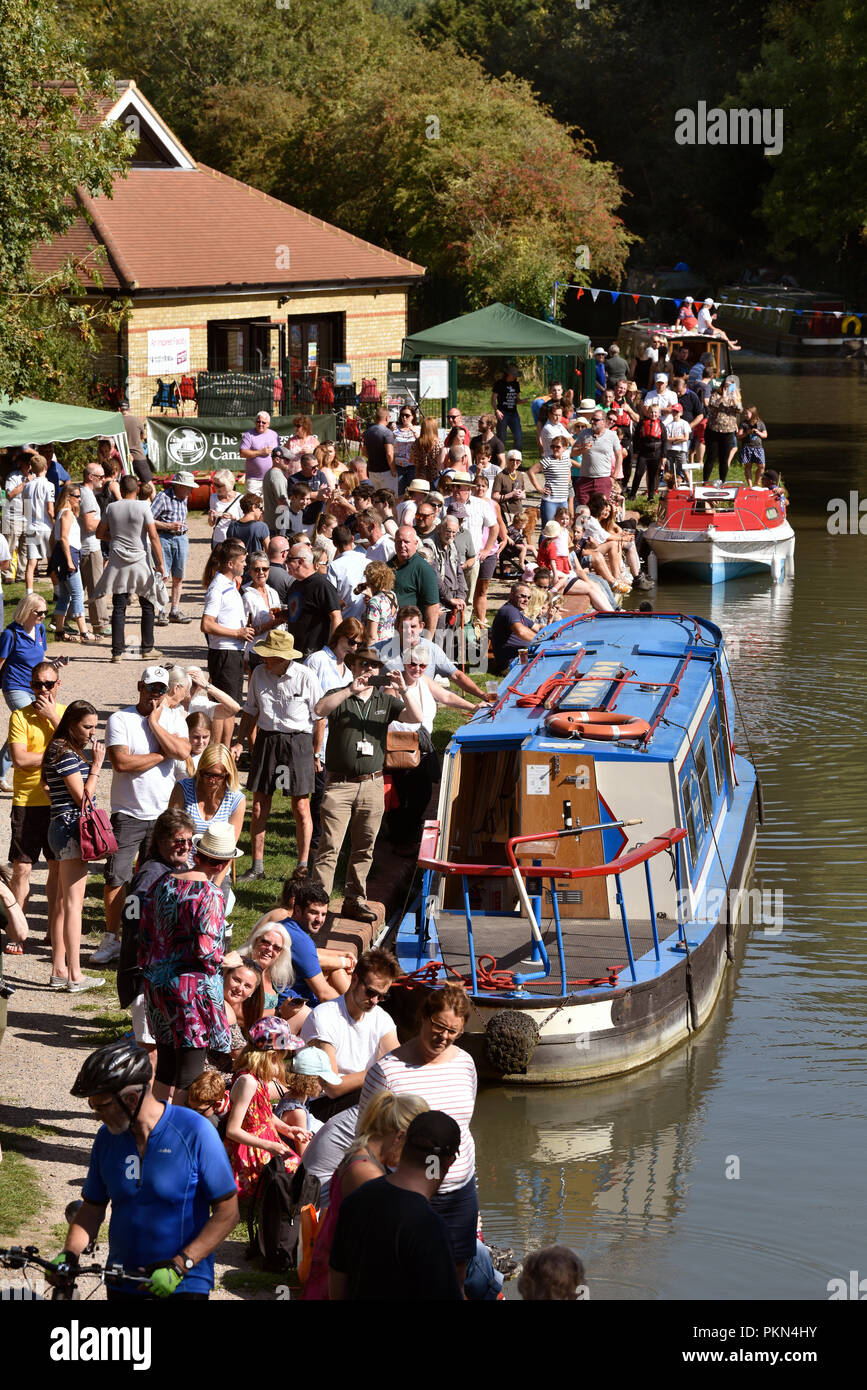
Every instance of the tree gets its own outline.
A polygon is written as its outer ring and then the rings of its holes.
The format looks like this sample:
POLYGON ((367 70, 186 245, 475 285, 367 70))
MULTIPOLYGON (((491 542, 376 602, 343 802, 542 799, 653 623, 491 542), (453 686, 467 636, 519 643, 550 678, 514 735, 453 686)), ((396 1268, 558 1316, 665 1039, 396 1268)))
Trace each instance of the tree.
POLYGON ((770 179, 764 190, 761 209, 770 234, 771 249, 780 255, 794 250, 815 261, 816 252, 841 260, 846 256, 857 258, 863 275, 867 220, 867 142, 864 131, 864 55, 867 50, 867 10, 862 6, 822 0, 817 3, 780 3, 773 13, 769 37, 756 70, 743 79, 740 99, 783 109, 785 121, 783 151, 770 161, 770 179))
POLYGON ((57 395, 72 383, 82 360, 70 346, 69 333, 86 345, 95 343, 99 328, 116 324, 124 306, 88 302, 80 280, 83 273, 99 287, 98 256, 71 256, 55 274, 41 276, 32 265, 34 248, 67 232, 80 214, 73 195, 79 185, 92 194, 110 194, 114 178, 123 171, 132 147, 129 136, 118 127, 98 123, 99 96, 115 95, 109 78, 91 75, 82 63, 79 47, 61 30, 54 10, 22 0, 1 0, 0 19, 0 235, 0 390, 15 398, 25 394, 57 395))
POLYGON ((402 22, 374 11, 367 0, 345 0, 336 13, 329 0, 275 8, 271 0, 204 0, 179 10, 165 0, 137 0, 134 36, 125 7, 116 5, 105 20, 93 15, 94 0, 77 0, 96 58, 126 77, 129 51, 135 51, 144 91, 197 158, 388 249, 427 265, 434 281, 473 306, 500 297, 532 313, 548 307, 554 280, 571 272, 577 244, 588 244, 593 268, 618 276, 632 240, 617 213, 622 195, 614 167, 596 159, 592 146, 554 120, 526 83, 510 77, 494 80, 449 41, 435 46, 423 42, 402 22), (343 41, 335 42, 335 21, 343 41))

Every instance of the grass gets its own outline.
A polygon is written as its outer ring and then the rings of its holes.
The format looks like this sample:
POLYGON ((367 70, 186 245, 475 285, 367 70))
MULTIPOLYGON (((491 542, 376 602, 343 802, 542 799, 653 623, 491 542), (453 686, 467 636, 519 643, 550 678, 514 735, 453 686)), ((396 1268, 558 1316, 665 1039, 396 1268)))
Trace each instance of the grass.
POLYGON ((0 1237, 17 1237, 44 1208, 47 1198, 41 1182, 23 1155, 17 1151, 16 1144, 17 1131, 4 1128, 0 1130, 0 1143, 3 1147, 3 1159, 0 1168, 0 1237))
POLYGON ((287 1286, 291 1283, 289 1271, 282 1273, 249 1269, 250 1270, 231 1270, 224 1273, 220 1280, 222 1287, 230 1291, 255 1292, 265 1291, 275 1294, 278 1286, 287 1286))
MULTIPOLYGON (((131 1023, 129 1013, 120 1009, 103 1012, 85 1020, 94 1026, 97 1031, 88 1039, 88 1046, 97 1047, 113 1042, 122 1037, 130 1031, 131 1023)), ((90 1012, 91 1005, 84 1004, 75 1006, 75 1011, 82 1012, 90 1012)))
MULTIPOLYGON (((26 586, 24 580, 17 580, 3 583, 4 618, 6 627, 13 619, 14 611, 26 592, 26 586)), ((45 598, 50 608, 53 604, 53 591, 51 585, 46 581, 37 579, 35 586, 35 592, 45 598)))

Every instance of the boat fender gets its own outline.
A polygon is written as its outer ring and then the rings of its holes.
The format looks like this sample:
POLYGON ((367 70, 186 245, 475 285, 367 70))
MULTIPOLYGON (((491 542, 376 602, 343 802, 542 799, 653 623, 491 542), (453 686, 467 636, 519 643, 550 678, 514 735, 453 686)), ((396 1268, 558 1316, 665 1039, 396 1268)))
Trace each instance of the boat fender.
POLYGON ((757 814, 758 824, 762 827, 765 823, 764 816, 763 789, 759 778, 757 775, 756 780, 757 814))
POLYGON ((644 737, 651 731, 647 721, 626 715, 620 720, 615 711, 589 710, 588 711, 558 712, 548 716, 545 722, 546 731, 550 734, 568 738, 574 734, 584 738, 609 740, 644 737))
POLYGON ((492 1068, 502 1075, 527 1073, 540 1038, 539 1028, 528 1014, 514 1009, 502 1009, 493 1014, 486 1025, 484 1045, 486 1059, 492 1068))

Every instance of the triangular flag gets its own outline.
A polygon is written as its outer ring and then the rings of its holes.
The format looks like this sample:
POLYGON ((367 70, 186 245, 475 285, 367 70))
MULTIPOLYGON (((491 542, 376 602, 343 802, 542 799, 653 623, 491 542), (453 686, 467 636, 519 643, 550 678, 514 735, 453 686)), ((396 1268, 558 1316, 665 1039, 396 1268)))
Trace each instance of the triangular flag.
POLYGON ((840 319, 842 316, 842 311, 832 311, 833 315, 836 319, 840 319))
POLYGON ((591 288, 589 292, 590 292, 592 299, 593 303, 595 304, 597 300, 599 292, 600 292, 598 288, 591 288))
POLYGON ((631 298, 632 297, 635 305, 637 305, 641 296, 638 294, 632 294, 631 298))
POLYGON ((577 290, 576 299, 580 300, 581 296, 582 298, 585 289, 578 287, 577 290))
POLYGON ((619 297, 620 292, 610 291, 612 299, 612 303, 615 303, 619 297))
POLYGON ((683 302, 683 299, 674 299, 675 307, 679 310, 683 302))
POLYGON ((659 296, 655 295, 651 295, 652 303, 653 301, 654 306, 658 304, 659 300, 659 296))

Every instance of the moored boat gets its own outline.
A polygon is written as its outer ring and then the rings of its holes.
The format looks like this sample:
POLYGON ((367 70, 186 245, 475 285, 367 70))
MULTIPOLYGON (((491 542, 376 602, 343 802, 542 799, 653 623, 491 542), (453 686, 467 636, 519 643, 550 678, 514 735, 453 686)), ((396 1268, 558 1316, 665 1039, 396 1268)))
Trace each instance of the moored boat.
POLYGON ((659 566, 676 569, 700 581, 712 584, 767 570, 776 581, 793 575, 795 534, 786 516, 786 499, 781 490, 739 485, 725 486, 702 486, 669 488, 660 501, 660 520, 644 533, 659 566))
POLYGON ((408 980, 435 987, 458 975, 466 980, 473 1008, 463 1040, 485 1076, 515 1083, 576 1083, 625 1073, 664 1055, 709 1018, 728 964, 754 849, 758 801, 756 770, 734 749, 733 694, 721 632, 713 623, 692 616, 627 613, 579 616, 545 630, 500 685, 497 701, 456 732, 445 757, 437 819, 426 824, 419 862, 424 879, 420 896, 397 924, 394 945, 408 980))

